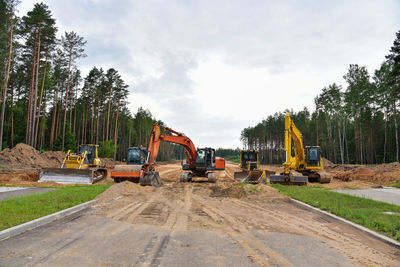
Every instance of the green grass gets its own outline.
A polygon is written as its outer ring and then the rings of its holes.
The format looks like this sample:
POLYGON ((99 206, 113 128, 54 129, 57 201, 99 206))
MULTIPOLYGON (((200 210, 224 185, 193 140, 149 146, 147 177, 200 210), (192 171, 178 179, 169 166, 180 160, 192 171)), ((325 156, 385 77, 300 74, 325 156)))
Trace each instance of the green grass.
POLYGON ((286 186, 277 184, 271 185, 281 192, 295 199, 342 217, 373 230, 384 234, 399 241, 400 241, 400 216, 383 214, 383 212, 400 212, 400 206, 386 203, 364 198, 347 195, 325 189, 324 188, 299 186, 286 186))
POLYGON ((0 230, 1 230, 50 214, 73 206, 91 200, 104 191, 110 186, 108 185, 92 185, 90 186, 72 186, 62 187, 57 190, 52 191, 40 194, 18 197, 6 200, 0 201, 0 230))
POLYGON ((398 182, 392 185, 393 187, 400 188, 400 181, 398 181, 398 182))

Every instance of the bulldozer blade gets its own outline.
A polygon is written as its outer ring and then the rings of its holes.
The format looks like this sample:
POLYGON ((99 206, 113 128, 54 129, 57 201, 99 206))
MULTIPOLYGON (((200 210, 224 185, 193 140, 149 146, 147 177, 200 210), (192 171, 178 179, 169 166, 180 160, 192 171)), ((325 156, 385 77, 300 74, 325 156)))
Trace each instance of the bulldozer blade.
POLYGON ((260 170, 254 170, 249 172, 247 177, 243 179, 243 182, 255 184, 257 184, 261 182, 265 181, 266 177, 263 176, 265 176, 264 171, 260 170))
POLYGON ((281 184, 290 185, 288 184, 297 185, 306 185, 308 181, 308 177, 306 176, 292 176, 290 177, 286 175, 271 175, 269 179, 271 184, 281 184))
POLYGON ((247 176, 248 178, 249 172, 247 171, 243 171, 239 172, 235 172, 234 175, 234 179, 239 181, 243 181, 243 178, 244 180, 247 176))
POLYGON ((94 171, 90 169, 77 169, 55 168, 46 168, 41 170, 39 182, 55 182, 61 184, 93 184, 93 177, 98 181, 98 177, 94 177, 94 171))

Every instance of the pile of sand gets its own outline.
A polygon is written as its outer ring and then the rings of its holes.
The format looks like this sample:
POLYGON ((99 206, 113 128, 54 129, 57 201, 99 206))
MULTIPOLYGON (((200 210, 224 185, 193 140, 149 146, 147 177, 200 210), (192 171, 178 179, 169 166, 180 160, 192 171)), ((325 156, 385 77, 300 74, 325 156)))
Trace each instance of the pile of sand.
POLYGON ((342 166, 331 172, 334 178, 344 181, 355 181, 355 180, 371 182, 375 184, 382 185, 392 185, 400 180, 400 163, 396 162, 392 163, 376 165, 346 165, 342 166))
POLYGON ((101 162, 101 166, 105 167, 106 168, 114 168, 116 164, 120 164, 121 163, 111 158, 100 158, 101 162))
POLYGON ((140 184, 134 183, 127 181, 126 181, 119 183, 115 184, 109 188, 104 192, 96 197, 97 202, 107 202, 112 200, 120 196, 125 196, 135 194, 135 195, 139 193, 140 192, 152 192, 156 190, 156 188, 151 186, 141 186, 140 184))
POLYGON ((336 164, 335 164, 329 160, 325 158, 322 158, 323 162, 323 167, 326 168, 332 168, 336 166, 336 164))
POLYGON ((34 148, 25 144, 21 143, 10 149, 5 149, 0 152, 0 165, 8 169, 19 169, 34 168, 32 169, 47 167, 59 167, 62 163, 65 156, 65 152, 55 151, 50 151, 43 153, 41 153, 34 148))

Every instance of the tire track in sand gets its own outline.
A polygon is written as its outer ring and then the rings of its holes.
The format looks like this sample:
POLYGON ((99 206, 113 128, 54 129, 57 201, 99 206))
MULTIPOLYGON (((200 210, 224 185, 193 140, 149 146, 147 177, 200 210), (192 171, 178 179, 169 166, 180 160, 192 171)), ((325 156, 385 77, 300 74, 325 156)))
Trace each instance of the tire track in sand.
POLYGON ((205 199, 197 195, 193 195, 193 199, 199 202, 204 206, 202 208, 215 222, 220 223, 221 220, 226 221, 224 228, 226 234, 238 243, 248 254, 251 259, 256 262, 262 266, 269 266, 279 264, 279 266, 284 266, 291 267, 294 265, 287 260, 281 255, 265 245, 261 242, 248 231, 245 225, 240 222, 230 215, 227 214, 220 209, 215 207, 212 207, 209 202, 205 199))
POLYGON ((392 260, 384 254, 370 247, 355 239, 333 230, 326 225, 321 225, 314 221, 310 226, 310 221, 294 215, 277 210, 269 209, 250 204, 246 202, 236 199, 230 199, 236 204, 245 208, 256 210, 254 212, 261 211, 263 216, 269 217, 273 220, 276 220, 290 228, 294 229, 298 232, 302 232, 304 235, 313 236, 319 239, 324 238, 323 242, 328 244, 345 255, 350 259, 367 266, 373 266, 380 265, 384 262, 391 262, 392 260), (365 252, 362 253, 353 253, 357 250, 365 252), (365 253, 366 250, 369 253, 365 253))
POLYGON ((184 201, 178 200, 178 202, 175 206, 169 217, 164 225, 166 227, 173 230, 180 229, 182 229, 186 227, 188 222, 188 218, 190 213, 192 195, 193 193, 193 189, 194 185, 192 184, 185 184, 184 191, 184 201))

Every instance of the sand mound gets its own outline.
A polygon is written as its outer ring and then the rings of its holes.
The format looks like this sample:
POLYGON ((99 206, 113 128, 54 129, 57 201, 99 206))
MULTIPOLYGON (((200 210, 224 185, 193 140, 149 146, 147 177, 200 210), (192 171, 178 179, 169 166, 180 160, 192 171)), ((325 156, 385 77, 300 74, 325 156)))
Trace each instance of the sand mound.
POLYGON ((52 151, 41 153, 34 148, 25 144, 21 143, 10 149, 6 149, 0 152, 0 165, 4 166, 9 169, 28 168, 32 168, 55 167, 59 167, 62 161, 65 156, 65 153, 57 151, 56 152, 52 151))
POLYGON ((324 168, 332 168, 336 166, 337 165, 325 158, 322 158, 323 160, 323 164, 324 168))
POLYGON ((334 178, 344 181, 355 181, 355 180, 371 182, 381 185, 392 185, 400 180, 400 167, 392 168, 398 164, 393 164, 387 167, 390 168, 385 168, 388 164, 377 165, 377 166, 357 168, 340 171, 335 172, 334 178))
POLYGON ((116 164, 120 164, 120 162, 113 160, 115 159, 109 158, 100 158, 101 162, 101 165, 105 167, 106 168, 114 168, 116 164))
POLYGON ((100 202, 113 200, 120 196, 125 196, 135 194, 142 192, 151 192, 157 189, 154 188, 156 187, 148 186, 142 186, 136 183, 128 182, 130 181, 126 181, 119 183, 115 184, 109 188, 104 192, 96 197, 96 200, 100 202))

